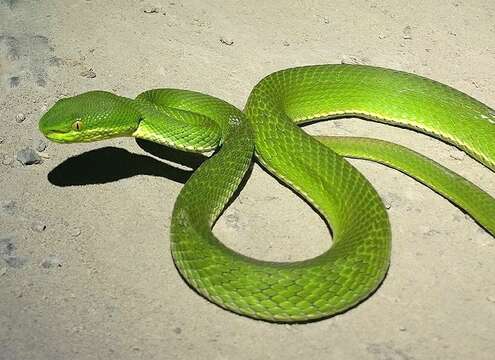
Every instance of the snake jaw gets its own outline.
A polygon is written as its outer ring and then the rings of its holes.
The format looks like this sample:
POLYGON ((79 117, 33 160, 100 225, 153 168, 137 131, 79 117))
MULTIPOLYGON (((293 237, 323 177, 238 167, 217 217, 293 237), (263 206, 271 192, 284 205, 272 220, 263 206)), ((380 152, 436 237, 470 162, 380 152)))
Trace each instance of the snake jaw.
POLYGON ((59 143, 63 143, 67 142, 66 137, 67 132, 65 132, 54 130, 45 130, 44 132, 44 136, 51 141, 59 143))

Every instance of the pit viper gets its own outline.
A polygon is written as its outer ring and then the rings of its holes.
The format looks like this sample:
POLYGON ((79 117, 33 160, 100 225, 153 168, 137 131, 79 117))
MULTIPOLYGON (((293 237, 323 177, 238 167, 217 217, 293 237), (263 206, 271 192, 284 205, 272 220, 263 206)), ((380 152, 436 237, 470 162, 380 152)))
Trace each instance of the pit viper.
POLYGON ((495 200, 477 186, 439 164, 407 148, 381 140, 352 137, 311 137, 297 125, 329 118, 357 117, 408 128, 428 134, 457 147, 489 168, 495 171, 495 110, 460 91, 430 79, 401 71, 362 65, 339 64, 305 66, 281 70, 266 76, 252 90, 243 111, 220 99, 195 91, 172 89, 156 89, 143 92, 133 99, 102 91, 92 91, 57 101, 40 119, 39 128, 48 139, 59 143, 84 142, 127 136, 148 140, 178 149, 195 152, 215 151, 192 175, 182 189, 175 203, 170 228, 171 252, 177 268, 187 283, 203 296, 224 308, 249 317, 276 322, 300 322, 328 317, 342 312, 361 302, 376 290, 389 268, 391 249, 391 231, 387 212, 380 197, 364 176, 343 157, 373 160, 398 169, 430 187, 470 214, 491 235, 495 235, 495 200), (332 244, 329 250, 311 259, 295 262, 278 262, 262 261, 242 255, 223 245, 212 233, 212 227, 235 193, 253 160, 253 154, 268 171, 307 200, 331 226, 332 244))

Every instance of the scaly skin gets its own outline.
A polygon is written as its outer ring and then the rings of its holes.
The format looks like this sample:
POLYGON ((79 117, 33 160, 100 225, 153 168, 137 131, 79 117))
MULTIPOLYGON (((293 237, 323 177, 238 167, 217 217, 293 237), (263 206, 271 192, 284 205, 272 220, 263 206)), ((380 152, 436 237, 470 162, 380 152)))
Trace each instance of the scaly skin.
POLYGON ((352 137, 340 137, 316 136, 315 138, 342 156, 352 158, 371 160, 382 164, 400 171, 425 184, 467 212, 482 226, 493 235, 495 234, 495 201, 490 195, 471 182, 432 160, 408 148, 382 140, 352 137))
POLYGON ((374 67, 354 65, 320 65, 283 70, 267 76, 253 89, 243 112, 223 101, 204 94, 184 90, 162 89, 146 91, 133 100, 102 92, 91 92, 57 102, 40 120, 40 129, 49 139, 59 142, 93 141, 115 136, 134 136, 182 149, 199 152, 219 148, 218 152, 198 168, 183 188, 175 204, 171 226, 171 250, 177 267, 186 281, 201 294, 213 302, 237 313, 264 320, 280 322, 305 321, 327 317, 346 310, 368 297, 381 283, 389 266, 391 233, 386 211, 377 193, 364 177, 340 155, 369 159, 387 164, 411 175, 463 208, 493 235, 495 231, 495 200, 473 184, 423 156, 397 145, 370 139, 313 138, 298 128, 296 124, 325 118, 355 116, 415 129, 433 135, 462 149, 491 169, 495 170, 495 113, 489 107, 450 87, 412 74, 374 67), (259 160, 270 172, 305 197, 327 220, 333 230, 333 245, 328 251, 312 259, 293 263, 275 263, 248 258, 224 246, 212 233, 211 229, 239 185, 251 161, 254 149, 259 160))

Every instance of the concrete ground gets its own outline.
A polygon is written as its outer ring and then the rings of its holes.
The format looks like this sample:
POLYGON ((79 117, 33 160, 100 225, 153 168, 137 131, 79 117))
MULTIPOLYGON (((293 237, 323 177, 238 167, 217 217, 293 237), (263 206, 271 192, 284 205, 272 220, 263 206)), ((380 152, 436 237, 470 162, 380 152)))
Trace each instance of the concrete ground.
MULTIPOLYGON (((185 180, 201 159, 192 156, 176 165, 173 155, 165 150, 166 164, 130 139, 72 145, 46 144, 37 128, 38 119, 57 99, 93 89, 106 89, 128 97, 158 86, 193 89, 215 95, 242 107, 252 87, 264 76, 279 69, 306 64, 351 62, 384 66, 424 75, 455 87, 488 104, 495 106, 495 2, 488 0, 417 1, 375 0, 339 1, 297 0, 290 1, 110 0, 64 1, 4 0, 0 2, 0 300, 0 359, 408 359, 494 359, 495 347, 495 239, 451 203, 402 174, 365 161, 352 161, 371 181, 388 204, 393 233, 392 265, 383 284, 371 298, 346 313, 318 322, 296 325, 277 325, 241 317, 213 305, 192 291, 179 276, 169 252, 169 223, 173 204, 185 180), (24 165, 18 160, 39 157, 41 164, 24 165)), ((319 254, 329 247, 329 234, 320 217, 300 199, 256 165, 247 184, 213 230, 229 246, 245 254, 269 260, 300 260, 319 254)), ((495 195, 494 174, 456 149, 420 134, 353 119, 309 125, 310 133, 373 136, 404 144, 438 160, 495 195)))

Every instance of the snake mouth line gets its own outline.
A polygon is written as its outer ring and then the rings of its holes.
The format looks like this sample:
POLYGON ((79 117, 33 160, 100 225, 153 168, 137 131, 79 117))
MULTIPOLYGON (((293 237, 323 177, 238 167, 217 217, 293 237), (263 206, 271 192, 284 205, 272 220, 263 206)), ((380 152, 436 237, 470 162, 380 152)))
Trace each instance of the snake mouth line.
POLYGON ((45 130, 44 134, 46 138, 47 138, 52 141, 60 143, 66 142, 64 141, 67 137, 67 136, 70 132, 70 131, 50 130, 45 130))

